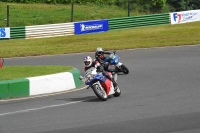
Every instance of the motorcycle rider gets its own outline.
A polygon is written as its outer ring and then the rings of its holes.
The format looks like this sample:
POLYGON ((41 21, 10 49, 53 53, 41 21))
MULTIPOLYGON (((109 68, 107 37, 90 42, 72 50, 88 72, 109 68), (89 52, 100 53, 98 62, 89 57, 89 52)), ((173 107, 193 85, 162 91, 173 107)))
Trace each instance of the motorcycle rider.
POLYGON ((104 54, 109 55, 112 53, 110 52, 102 51, 104 50, 100 47, 99 46, 96 50, 95 55, 96 60, 102 64, 104 63, 105 56, 106 55, 104 54))
POLYGON ((89 56, 86 56, 84 59, 84 64, 85 66, 84 71, 87 71, 89 68, 94 67, 97 69, 97 72, 102 72, 103 75, 107 78, 112 81, 114 88, 118 87, 117 86, 117 84, 113 77, 111 78, 108 73, 104 70, 104 67, 100 65, 100 63, 96 60, 91 60, 93 59, 89 56))

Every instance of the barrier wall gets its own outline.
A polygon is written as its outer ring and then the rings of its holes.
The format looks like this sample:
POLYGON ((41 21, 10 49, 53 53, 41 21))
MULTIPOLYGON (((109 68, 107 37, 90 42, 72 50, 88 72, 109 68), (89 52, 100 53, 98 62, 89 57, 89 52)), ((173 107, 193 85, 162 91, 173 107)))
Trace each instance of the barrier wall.
POLYGON ((61 23, 59 24, 51 24, 43 25, 27 26, 25 27, 26 37, 26 39, 37 38, 42 38, 58 36, 63 36, 74 35, 74 23, 61 23))
MULTIPOLYGON (((168 24, 172 24, 189 22, 200 21, 200 10, 190 10, 192 11, 175 12, 169 13, 157 14, 138 16, 126 17, 109 19, 107 20, 97 20, 78 22, 70 23, 52 24, 44 25, 40 25, 21 27, 10 27, 10 35, 10 39, 17 39, 23 38, 27 39, 34 38, 41 38, 59 36, 64 36, 71 35, 78 34, 84 34, 98 32, 107 31, 108 27, 108 30, 112 30, 128 28, 133 28, 147 26, 159 25, 168 24)), ((9 38, 0 38, 1 39, 9 39, 9 38)))
POLYGON ((19 39, 44 38, 48 37, 61 36, 74 35, 76 30, 76 34, 83 34, 99 32, 104 31, 119 29, 128 28, 132 28, 136 27, 147 26, 165 24, 170 24, 170 15, 169 13, 165 13, 163 14, 158 14, 148 15, 138 16, 128 17, 116 18, 105 20, 96 20, 79 22, 69 23, 54 24, 40 25, 29 26, 21 27, 10 27, 10 39, 19 39))
MULTIPOLYGON (((9 39, 24 39, 39 38, 53 37, 58 36, 63 36, 74 35, 74 23, 63 23, 59 24, 54 24, 40 25, 30 26, 14 27, 10 27, 9 39)), ((1 39, 7 39, 9 38, 0 38, 1 39)))
POLYGON ((120 18, 108 19, 109 25, 109 30, 121 29, 126 28, 130 28, 146 26, 158 25, 165 24, 170 24, 170 18, 169 13, 164 13, 166 14, 158 14, 148 15, 140 16, 126 17, 120 18))
POLYGON ((25 39, 25 26, 21 27, 10 27, 10 39, 25 39))
POLYGON ((14 98, 25 97, 36 95, 45 94, 51 93, 64 91, 81 87, 83 84, 84 83, 80 80, 79 79, 80 75, 80 71, 78 69, 74 69, 69 72, 65 72, 61 73, 47 75, 35 77, 26 78, 22 79, 16 79, 12 80, 0 81, 0 99, 10 98, 14 98))

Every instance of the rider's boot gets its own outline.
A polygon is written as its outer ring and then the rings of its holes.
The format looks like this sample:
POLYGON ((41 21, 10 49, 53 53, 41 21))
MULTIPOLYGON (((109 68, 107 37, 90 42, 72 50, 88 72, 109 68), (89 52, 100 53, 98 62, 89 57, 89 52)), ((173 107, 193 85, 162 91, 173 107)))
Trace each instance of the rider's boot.
POLYGON ((113 86, 114 86, 114 90, 115 92, 118 88, 118 84, 117 83, 114 79, 115 78, 112 78, 113 86))
POLYGON ((113 72, 112 73, 112 79, 111 77, 113 84, 115 92, 116 91, 118 87, 118 85, 115 79, 115 74, 117 73, 113 72))

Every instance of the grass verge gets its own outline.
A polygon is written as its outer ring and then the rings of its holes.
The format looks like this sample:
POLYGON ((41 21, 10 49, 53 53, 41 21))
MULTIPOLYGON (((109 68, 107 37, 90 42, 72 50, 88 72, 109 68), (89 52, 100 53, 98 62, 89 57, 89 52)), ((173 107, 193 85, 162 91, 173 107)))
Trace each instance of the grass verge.
POLYGON ((52 74, 56 73, 65 72, 69 71, 73 69, 73 67, 69 66, 3 66, 2 70, 1 68, 0 71, 0 80, 8 80, 13 79, 24 78, 38 76, 52 74))
POLYGON ((159 47, 170 46, 191 45, 196 44, 200 44, 200 20, 199 22, 187 23, 184 24, 170 25, 155 26, 139 28, 134 28, 123 30, 117 30, 106 32, 94 34, 75 35, 69 36, 58 37, 35 39, 28 39, 8 40, 4 40, 0 41, 0 57, 7 58, 15 57, 36 56, 43 55, 66 54, 72 53, 91 52, 96 50, 96 47, 101 47, 106 50, 112 50, 142 48, 159 47))

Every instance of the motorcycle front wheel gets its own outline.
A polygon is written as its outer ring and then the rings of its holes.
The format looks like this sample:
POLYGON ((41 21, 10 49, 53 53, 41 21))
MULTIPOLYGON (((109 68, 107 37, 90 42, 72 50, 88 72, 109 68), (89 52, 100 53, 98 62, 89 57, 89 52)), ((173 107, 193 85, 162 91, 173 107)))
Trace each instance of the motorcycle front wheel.
POLYGON ((102 87, 100 85, 96 84, 92 86, 92 88, 94 92, 99 99, 103 101, 106 101, 108 97, 104 89, 102 89, 102 87))

